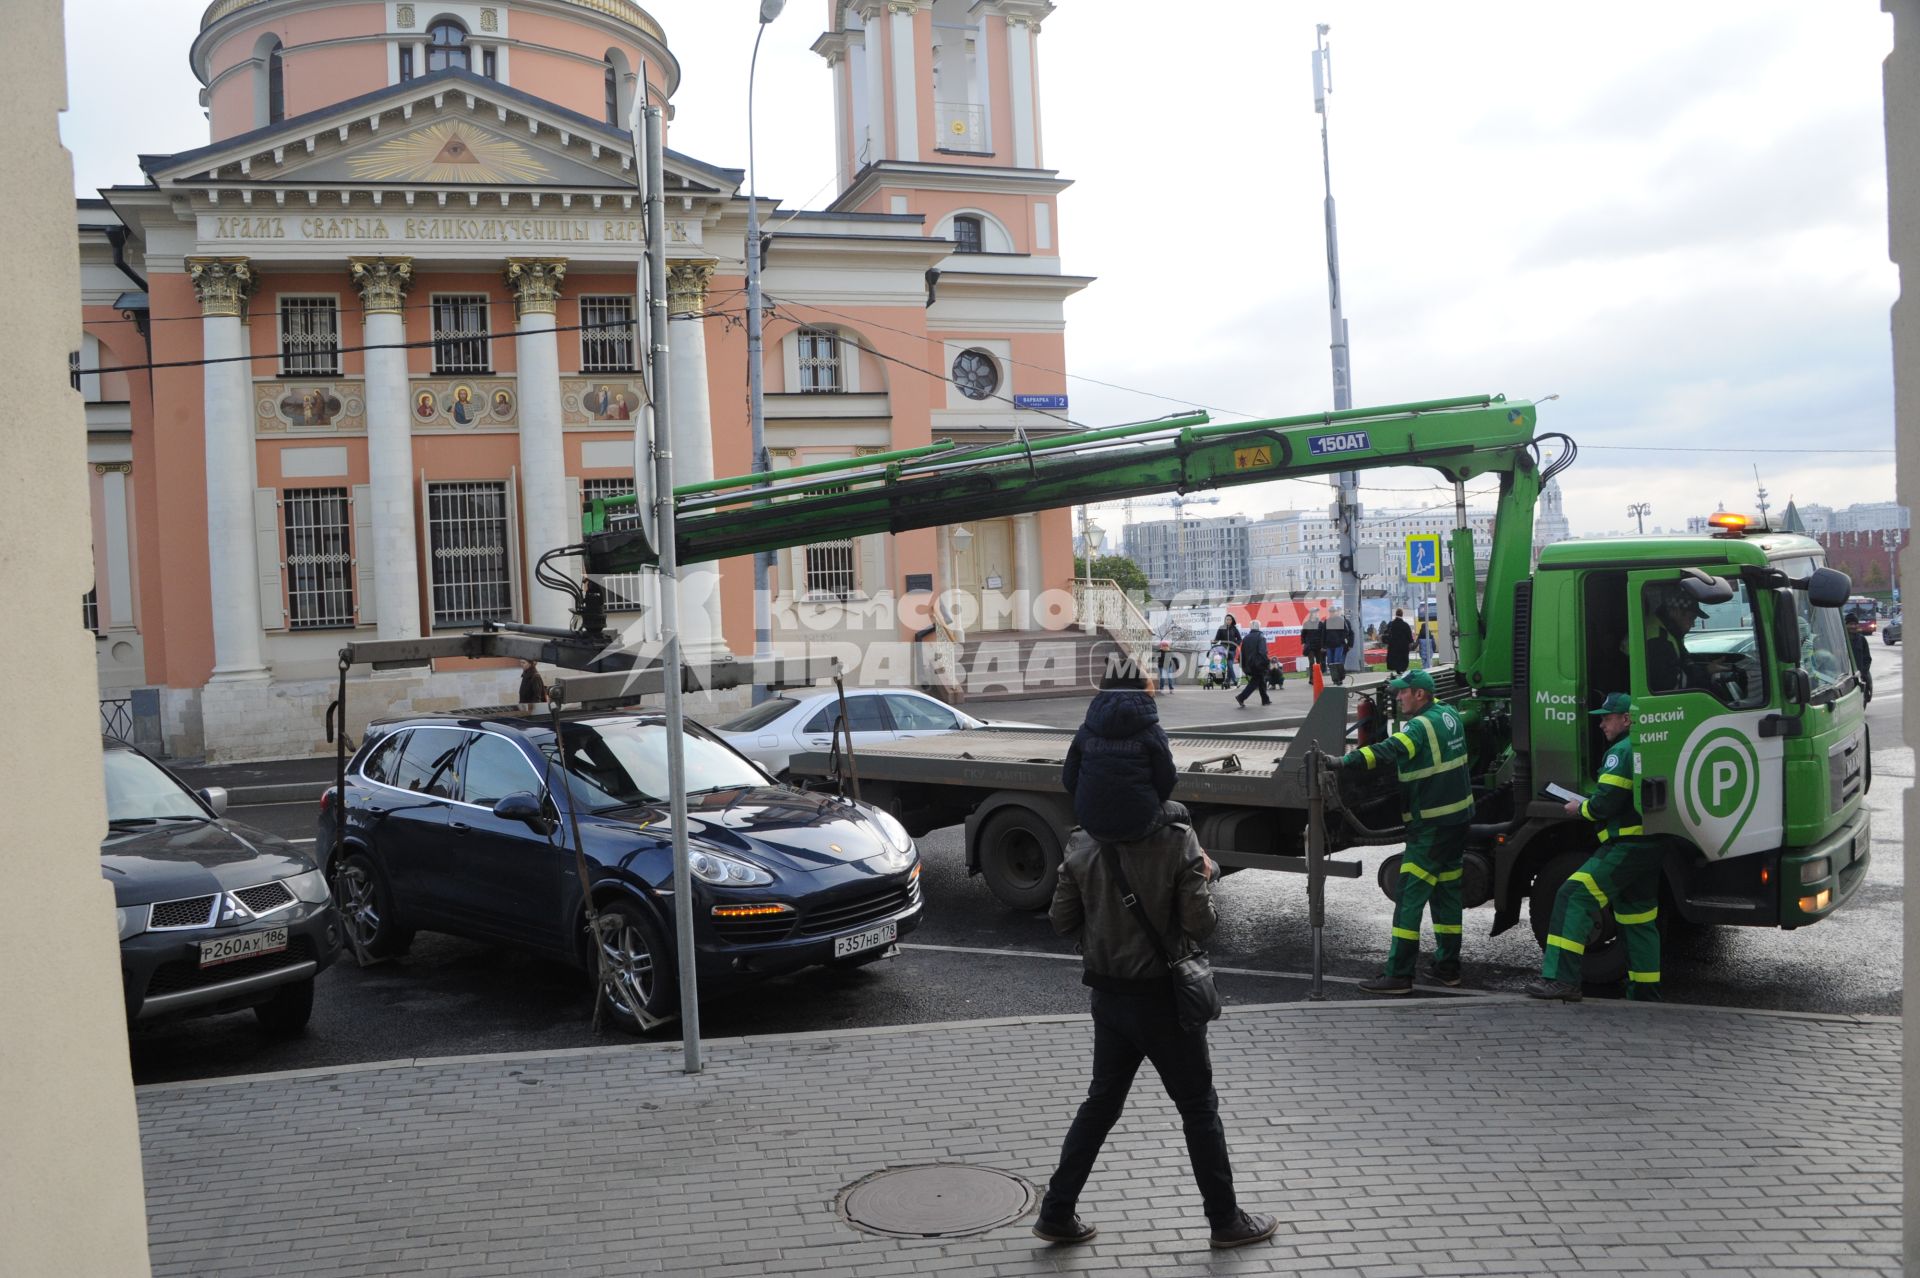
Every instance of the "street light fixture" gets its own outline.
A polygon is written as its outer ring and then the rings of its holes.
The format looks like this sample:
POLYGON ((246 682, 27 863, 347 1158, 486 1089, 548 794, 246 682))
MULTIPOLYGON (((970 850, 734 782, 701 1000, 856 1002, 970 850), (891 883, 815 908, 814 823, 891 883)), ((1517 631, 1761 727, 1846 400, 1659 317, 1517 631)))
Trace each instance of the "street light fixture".
MULTIPOLYGON (((762 248, 757 203, 754 132, 754 94, 759 48, 768 24, 781 14, 786 0, 760 0, 759 23, 750 64, 748 99, 748 177, 749 199, 746 251, 748 356, 751 474, 762 474, 770 470, 764 439, 763 333, 760 271, 762 248)), ((764 550, 753 555, 754 656, 763 659, 771 656, 769 580, 773 553, 764 550)), ((770 690, 758 683, 751 690, 754 705, 766 700, 770 690)))
POLYGON ((1631 517, 1635 517, 1637 521, 1638 534, 1644 535, 1644 517, 1652 512, 1650 503, 1632 503, 1628 508, 1627 512, 1631 517))
POLYGON ((974 538, 972 532, 963 525, 953 527, 950 533, 950 541, 955 553, 964 553, 974 538))
POLYGON ((1104 545, 1105 535, 1104 531, 1099 525, 1090 523, 1086 528, 1084 534, 1088 556, 1088 566, 1090 575, 1093 557, 1098 556, 1104 545))

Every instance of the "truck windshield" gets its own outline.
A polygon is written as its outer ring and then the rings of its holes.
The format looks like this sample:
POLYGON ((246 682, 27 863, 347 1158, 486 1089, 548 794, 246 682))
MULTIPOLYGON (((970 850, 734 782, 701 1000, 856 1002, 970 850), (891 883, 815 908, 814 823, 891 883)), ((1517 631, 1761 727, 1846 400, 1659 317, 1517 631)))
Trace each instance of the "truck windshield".
MULTIPOLYGON (((1797 613, 1801 647, 1800 668, 1808 674, 1814 697, 1838 690, 1852 675, 1852 662, 1841 609, 1813 607, 1804 591, 1784 590, 1779 593, 1797 613)), ((1778 561, 1775 566, 1791 577, 1804 578, 1819 566, 1811 557, 1778 561)))

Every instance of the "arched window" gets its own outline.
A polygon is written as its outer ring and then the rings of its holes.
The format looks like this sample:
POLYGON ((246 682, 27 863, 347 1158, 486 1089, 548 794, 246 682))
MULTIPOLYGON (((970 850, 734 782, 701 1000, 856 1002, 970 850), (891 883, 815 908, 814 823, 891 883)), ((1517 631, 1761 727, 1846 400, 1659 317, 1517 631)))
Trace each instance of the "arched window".
POLYGON ((617 126, 620 122, 619 117, 619 83, 618 74, 611 60, 604 64, 604 106, 606 123, 617 126))
POLYGON ((267 75, 268 123, 276 123, 285 119, 285 94, 283 48, 276 41, 268 56, 267 75))
POLYGON ((960 215, 953 218, 952 237, 955 242, 954 253, 983 253, 984 225, 982 218, 970 215, 960 215))
POLYGON ((632 90, 630 64, 625 52, 615 46, 606 50, 603 59, 604 117, 608 125, 620 126, 628 119, 632 90))
POLYGON ((467 40, 468 32, 462 24, 452 19, 439 19, 428 28, 428 71, 432 72, 452 67, 465 70, 470 68, 467 40))

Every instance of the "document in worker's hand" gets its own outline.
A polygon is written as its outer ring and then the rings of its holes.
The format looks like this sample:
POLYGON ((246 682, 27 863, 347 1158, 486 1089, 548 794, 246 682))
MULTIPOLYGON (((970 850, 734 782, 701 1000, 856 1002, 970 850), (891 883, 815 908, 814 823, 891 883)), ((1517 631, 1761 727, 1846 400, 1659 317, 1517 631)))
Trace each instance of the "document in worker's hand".
POLYGON ((1559 785, 1555 783, 1548 783, 1543 788, 1543 794, 1565 802, 1577 802, 1584 801, 1584 796, 1559 785))

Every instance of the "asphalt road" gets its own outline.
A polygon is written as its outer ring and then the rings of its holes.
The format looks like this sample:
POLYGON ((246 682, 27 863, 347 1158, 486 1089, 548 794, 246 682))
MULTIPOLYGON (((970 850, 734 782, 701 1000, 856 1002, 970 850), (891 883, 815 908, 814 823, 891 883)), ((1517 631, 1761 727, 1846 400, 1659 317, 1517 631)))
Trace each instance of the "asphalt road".
MULTIPOLYGON (((362 970, 344 961, 321 977, 308 1034, 291 1042, 267 1039, 247 1014, 167 1025, 132 1037, 135 1081, 150 1082, 382 1060, 593 1045, 590 994, 580 974, 556 964, 444 936, 422 933, 406 958, 362 970)), ((892 959, 850 972, 811 971, 702 1003, 701 1032, 712 1037, 1079 1011, 1087 1006, 1071 944, 1053 935, 1044 915, 1009 912, 964 871, 959 827, 923 837, 926 920, 892 959)), ((1900 725, 1903 648, 1874 643, 1877 695, 1867 711, 1873 742, 1874 861, 1867 880, 1843 913, 1803 932, 1720 927, 1671 937, 1663 960, 1664 987, 1669 1000, 1730 1007, 1898 1015, 1901 1003, 1902 795, 1913 776, 1900 725)), ((1288 1001, 1308 998, 1311 940, 1302 878, 1243 871, 1216 888, 1221 924, 1211 946, 1222 993, 1231 1004, 1288 1001)), ((1327 882, 1324 994, 1333 999, 1364 998, 1353 985, 1379 970, 1392 909, 1370 872, 1389 850, 1369 850, 1362 878, 1327 882)), ((1538 949, 1525 922, 1499 937, 1488 936, 1492 911, 1482 908, 1466 919, 1467 984, 1450 998, 1516 990, 1538 969, 1538 949)), ((236 818, 295 839, 312 839, 315 806, 303 802, 234 810, 236 818)), ((1183 724, 1235 717, 1226 695, 1183 691, 1166 709, 1183 724)), ((1290 680, 1289 697, 1305 696, 1290 680)))

